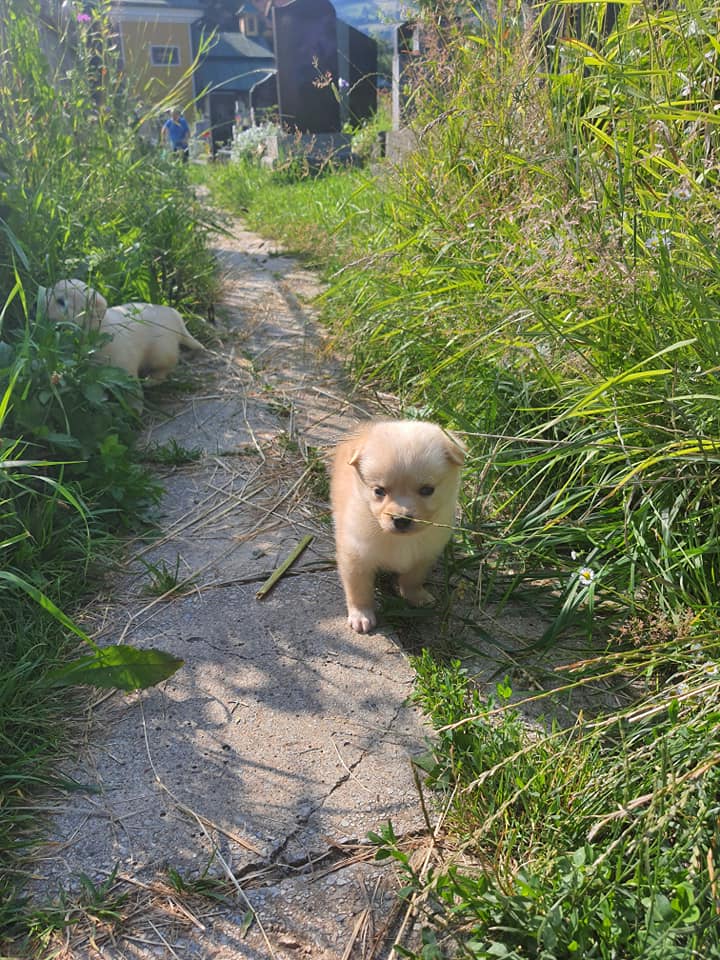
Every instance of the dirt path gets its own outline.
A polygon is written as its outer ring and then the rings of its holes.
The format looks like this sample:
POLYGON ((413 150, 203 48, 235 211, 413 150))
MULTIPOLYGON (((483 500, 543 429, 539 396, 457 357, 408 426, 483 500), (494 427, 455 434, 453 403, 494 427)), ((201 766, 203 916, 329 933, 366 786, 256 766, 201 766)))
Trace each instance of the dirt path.
POLYGON ((36 863, 34 895, 39 903, 63 888, 77 922, 54 937, 47 954, 77 958, 309 958, 313 960, 387 957, 397 914, 393 871, 375 860, 365 835, 391 820, 396 833, 410 837, 424 826, 408 757, 421 749, 424 733, 418 716, 406 703, 413 677, 404 652, 390 631, 357 636, 346 626, 326 503, 318 482, 317 459, 363 411, 346 398, 341 376, 327 355, 309 303, 318 290, 316 278, 240 227, 218 250, 226 278, 224 346, 199 361, 195 392, 173 401, 171 413, 150 415, 147 443, 176 443, 203 451, 198 462, 165 471, 162 534, 152 545, 139 544, 109 593, 88 608, 84 624, 100 641, 158 647, 185 659, 185 666, 163 686, 135 696, 112 695, 94 706, 77 759, 66 771, 89 789, 59 797, 50 812, 53 841, 36 863), (258 587, 306 533, 315 538, 297 563, 264 601, 255 598, 258 587), (165 569, 189 579, 183 594, 163 599, 147 595, 147 586, 165 569), (97 920, 98 907, 118 909, 120 922, 97 920))

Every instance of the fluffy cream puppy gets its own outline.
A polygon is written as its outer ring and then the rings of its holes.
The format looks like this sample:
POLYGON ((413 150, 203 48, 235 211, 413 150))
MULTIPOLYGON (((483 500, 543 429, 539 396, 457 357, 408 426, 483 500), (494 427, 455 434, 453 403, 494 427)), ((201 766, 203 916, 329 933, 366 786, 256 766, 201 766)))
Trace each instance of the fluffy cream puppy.
POLYGON ((376 623, 374 596, 375 574, 381 570, 397 574, 400 594, 412 605, 424 605, 434 600, 423 585, 431 566, 451 536, 465 451, 460 441, 433 424, 424 421, 372 421, 339 444, 335 451, 331 479, 331 501, 335 530, 337 563, 346 598, 349 624, 356 632, 369 632, 376 623))
POLYGON ((61 280, 49 288, 40 287, 40 295, 44 300, 48 317, 54 321, 69 320, 80 324, 89 330, 98 330, 112 338, 98 349, 98 360, 109 365, 120 367, 132 376, 146 378, 150 383, 163 381, 178 363, 180 346, 196 351, 205 348, 190 335, 181 316, 174 308, 143 303, 130 303, 108 308, 105 297, 78 279, 61 280))

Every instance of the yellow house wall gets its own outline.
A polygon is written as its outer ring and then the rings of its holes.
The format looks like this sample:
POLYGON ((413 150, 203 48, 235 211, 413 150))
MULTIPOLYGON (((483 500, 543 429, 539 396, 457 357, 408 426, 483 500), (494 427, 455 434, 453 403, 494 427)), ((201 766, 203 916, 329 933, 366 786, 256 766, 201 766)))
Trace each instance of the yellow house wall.
POLYGON ((191 45, 190 24, 145 21, 122 22, 118 26, 121 41, 124 72, 132 95, 147 105, 156 104, 168 99, 168 106, 176 104, 184 109, 189 120, 194 111, 189 106, 193 98, 193 87, 191 69, 193 62, 191 45), (176 66, 156 66, 151 63, 151 48, 155 46, 178 46, 180 63, 176 66))

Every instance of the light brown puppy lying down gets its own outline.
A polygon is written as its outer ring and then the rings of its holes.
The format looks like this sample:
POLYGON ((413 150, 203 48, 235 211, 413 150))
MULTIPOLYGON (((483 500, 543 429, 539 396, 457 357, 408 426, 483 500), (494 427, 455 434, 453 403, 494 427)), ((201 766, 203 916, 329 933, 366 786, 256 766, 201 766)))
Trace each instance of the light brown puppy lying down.
POLYGON ((411 604, 417 606, 432 602, 433 598, 423 587, 427 574, 451 535, 465 450, 461 442, 432 423, 400 420, 372 422, 338 445, 334 458, 331 481, 331 500, 335 529, 337 563, 346 598, 349 624, 356 632, 369 632, 376 623, 374 596, 375 574, 381 570, 398 574, 399 593, 411 604))
POLYGON ((194 351, 204 350, 203 346, 190 335, 181 316, 174 308, 144 303, 130 303, 108 308, 105 297, 78 279, 61 280, 49 288, 40 287, 40 296, 44 298, 49 319, 56 322, 63 320, 74 321, 89 330, 97 330, 110 336, 111 340, 101 346, 98 352, 98 361, 121 368, 133 377, 146 378, 150 383, 163 381, 178 363, 180 345, 194 351))

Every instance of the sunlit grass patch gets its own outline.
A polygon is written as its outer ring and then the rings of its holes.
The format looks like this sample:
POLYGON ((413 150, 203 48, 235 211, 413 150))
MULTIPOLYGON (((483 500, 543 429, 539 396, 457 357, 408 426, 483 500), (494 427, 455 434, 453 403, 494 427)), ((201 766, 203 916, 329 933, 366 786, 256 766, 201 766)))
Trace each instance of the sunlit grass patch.
POLYGON ((373 176, 362 170, 330 170, 322 176, 301 175, 291 180, 273 179, 272 172, 249 160, 209 167, 205 173, 214 196, 219 203, 242 215, 248 225, 279 241, 289 254, 300 255, 312 265, 327 273, 339 267, 350 253, 372 237, 378 198, 374 189, 373 176))

